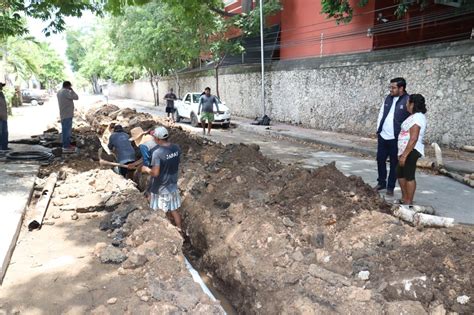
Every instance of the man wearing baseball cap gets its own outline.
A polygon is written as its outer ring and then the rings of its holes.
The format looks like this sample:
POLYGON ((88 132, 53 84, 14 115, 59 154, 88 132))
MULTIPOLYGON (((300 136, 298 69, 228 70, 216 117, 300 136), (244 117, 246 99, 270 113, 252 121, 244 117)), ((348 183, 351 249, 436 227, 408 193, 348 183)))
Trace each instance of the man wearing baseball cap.
POLYGON ((177 211, 181 205, 180 197, 177 183, 178 181, 178 172, 181 154, 181 150, 179 146, 168 141, 169 133, 165 127, 160 126, 154 129, 153 135, 158 147, 152 154, 151 170, 150 174, 153 178, 151 189, 150 205, 151 209, 155 210, 160 209, 165 212, 170 221, 174 220, 175 224, 181 232, 182 227, 180 214, 177 211))

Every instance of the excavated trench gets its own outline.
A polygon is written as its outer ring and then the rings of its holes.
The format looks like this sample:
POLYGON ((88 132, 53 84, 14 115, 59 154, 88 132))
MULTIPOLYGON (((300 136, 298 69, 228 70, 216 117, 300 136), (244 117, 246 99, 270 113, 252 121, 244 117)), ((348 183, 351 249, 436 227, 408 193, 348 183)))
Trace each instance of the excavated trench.
MULTIPOLYGON (((180 145, 183 153, 179 183, 183 201, 181 211, 189 240, 184 243, 182 250, 211 287, 221 293, 232 306, 228 312, 247 313, 381 313, 394 314, 401 310, 411 313, 421 313, 440 309, 465 314, 474 312, 473 302, 459 303, 459 296, 473 297, 474 284, 469 272, 474 269, 474 263, 470 253, 474 252, 474 228, 462 226, 447 229, 430 229, 420 230, 401 222, 390 214, 390 207, 367 185, 357 176, 346 177, 331 164, 315 170, 308 170, 293 166, 286 166, 262 156, 257 146, 240 144, 223 146, 189 134, 175 127, 171 132, 171 141, 180 145)), ((93 127, 103 126, 105 121, 116 119, 107 115, 113 111, 103 108, 87 119, 93 127)), ((139 186, 143 189, 145 180, 138 179, 139 186)), ((140 125, 140 120, 133 117, 135 125, 140 125)), ((132 121, 130 117, 123 116, 123 121, 132 121)), ((144 118, 149 125, 149 117, 144 118)))

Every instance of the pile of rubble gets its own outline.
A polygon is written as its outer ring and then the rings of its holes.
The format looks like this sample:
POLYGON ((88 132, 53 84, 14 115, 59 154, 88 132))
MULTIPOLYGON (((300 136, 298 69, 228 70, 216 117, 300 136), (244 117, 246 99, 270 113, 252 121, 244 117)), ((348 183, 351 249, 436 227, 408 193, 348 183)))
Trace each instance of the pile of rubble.
MULTIPOLYGON (((191 135, 175 127, 169 140, 181 146, 183 154, 179 184, 183 198, 182 212, 186 231, 191 241, 182 247, 182 238, 160 213, 149 212, 144 196, 131 183, 107 170, 94 170, 67 178, 60 186, 53 202, 60 209, 66 207, 80 217, 91 215, 90 211, 103 211, 98 228, 108 232, 109 242, 97 245, 96 254, 103 263, 119 263, 118 273, 125 277, 134 277, 140 284, 136 294, 141 302, 135 307, 160 307, 161 312, 186 311, 209 313, 221 313, 221 307, 207 298, 191 279, 184 266, 183 250, 196 266, 212 275, 213 285, 228 298, 237 311, 244 313, 330 313, 445 314, 452 312, 467 314, 474 312, 474 287, 471 273, 474 268, 474 228, 466 226, 436 229, 413 227, 393 217, 389 206, 357 176, 346 177, 331 164, 314 170, 282 165, 263 156, 257 146, 216 144, 191 135), (96 207, 86 203, 86 199, 94 200, 96 207), (80 201, 85 193, 90 197, 80 201)), ((139 126, 149 130, 156 122, 146 115, 123 109, 120 113, 111 105, 89 111, 86 117, 94 131, 114 120, 125 126, 139 126)))

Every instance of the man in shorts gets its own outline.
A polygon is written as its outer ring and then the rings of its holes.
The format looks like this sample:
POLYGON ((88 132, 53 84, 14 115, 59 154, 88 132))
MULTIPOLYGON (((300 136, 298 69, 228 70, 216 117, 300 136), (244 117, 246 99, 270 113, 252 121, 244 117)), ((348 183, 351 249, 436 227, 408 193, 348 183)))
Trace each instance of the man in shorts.
POLYGON ((214 119, 214 114, 213 105, 216 105, 217 112, 219 111, 218 102, 216 97, 210 94, 211 90, 208 86, 205 89, 205 93, 201 96, 199 100, 198 115, 202 114, 200 118, 203 129, 203 133, 205 136, 205 122, 207 121, 208 136, 210 133, 214 119))
POLYGON ((166 109, 167 117, 169 120, 171 115, 171 119, 174 123, 174 111, 175 113, 174 101, 178 99, 177 98, 173 91, 173 88, 170 88, 169 92, 164 96, 164 100, 166 100, 166 109))
POLYGON ((150 206, 152 210, 160 209, 165 212, 169 220, 173 221, 180 231, 182 231, 181 221, 181 217, 178 210, 181 205, 180 197, 177 183, 178 179, 178 172, 181 154, 181 150, 179 146, 168 141, 169 134, 166 128, 160 126, 154 130, 153 135, 159 147, 152 153, 151 171, 150 173, 153 178, 153 182, 150 190, 151 194, 150 201, 150 206))

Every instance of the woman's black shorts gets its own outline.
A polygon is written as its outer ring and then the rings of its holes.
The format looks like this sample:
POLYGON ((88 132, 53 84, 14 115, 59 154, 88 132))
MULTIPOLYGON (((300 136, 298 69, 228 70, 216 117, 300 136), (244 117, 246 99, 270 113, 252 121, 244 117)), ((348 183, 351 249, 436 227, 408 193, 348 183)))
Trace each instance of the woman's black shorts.
POLYGON ((403 178, 409 181, 415 180, 415 176, 416 166, 417 161, 421 156, 421 154, 415 149, 413 149, 409 154, 406 159, 405 164, 402 168, 399 163, 397 166, 396 172, 397 174, 397 178, 403 178))

